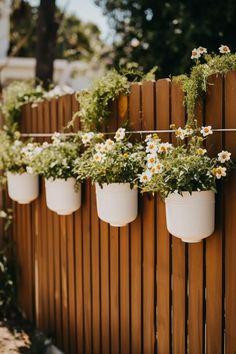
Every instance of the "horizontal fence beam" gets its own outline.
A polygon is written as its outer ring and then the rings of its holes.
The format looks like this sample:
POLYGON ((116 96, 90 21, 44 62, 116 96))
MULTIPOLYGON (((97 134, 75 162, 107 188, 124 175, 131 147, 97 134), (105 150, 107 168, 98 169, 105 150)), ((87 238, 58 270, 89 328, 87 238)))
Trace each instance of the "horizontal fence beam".
MULTIPOLYGON (((142 131, 127 131, 124 133, 129 134, 142 134, 167 133, 173 133, 176 131, 174 130, 144 130, 142 131)), ((54 135, 54 133, 22 133, 21 136, 24 137, 50 137, 54 135)), ((230 129, 212 129, 213 132, 236 132, 236 128, 232 128, 230 129)), ((78 134, 76 133, 62 133, 63 135, 68 136, 75 136, 78 134)), ((115 132, 101 132, 105 135, 114 135, 117 133, 115 132)))

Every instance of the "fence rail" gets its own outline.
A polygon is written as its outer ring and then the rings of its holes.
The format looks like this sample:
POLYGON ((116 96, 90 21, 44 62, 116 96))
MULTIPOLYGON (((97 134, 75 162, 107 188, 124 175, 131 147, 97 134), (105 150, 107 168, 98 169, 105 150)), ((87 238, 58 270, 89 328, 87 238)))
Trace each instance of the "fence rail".
MULTIPOLYGON (((139 217, 131 225, 119 229, 109 226, 97 218, 94 187, 88 182, 82 186, 82 208, 71 216, 59 216, 47 209, 45 203, 45 189, 42 181, 40 198, 30 205, 22 206, 14 204, 15 215, 13 233, 16 244, 19 273, 18 290, 18 304, 25 316, 35 322, 38 327, 55 338, 57 344, 68 354, 106 354, 110 353, 131 354, 186 354, 236 354, 236 348, 236 208, 236 174, 234 173, 217 194, 216 229, 213 235, 200 243, 187 245, 168 234, 165 222, 165 211, 163 203, 158 196, 152 197, 145 195, 139 199, 139 217)), ((184 125, 186 117, 183 105, 183 94, 178 86, 169 80, 163 79, 156 82, 145 82, 141 85, 133 83, 130 95, 120 103, 114 103, 108 131, 112 132, 128 118, 130 130, 139 131, 164 130, 163 139, 174 139, 169 130, 169 124, 184 125)), ((206 99, 198 113, 199 124, 212 125, 219 133, 209 137, 209 148, 213 154, 224 148, 230 150, 236 159, 236 72, 231 72, 225 77, 211 77, 206 99)), ((67 124, 78 105, 73 96, 67 95, 58 99, 41 103, 37 107, 25 106, 22 112, 21 131, 26 134, 48 134, 61 129, 67 124)), ((47 140, 48 136, 38 137, 39 141, 47 140)), ((80 128, 77 121, 75 132, 80 128)))

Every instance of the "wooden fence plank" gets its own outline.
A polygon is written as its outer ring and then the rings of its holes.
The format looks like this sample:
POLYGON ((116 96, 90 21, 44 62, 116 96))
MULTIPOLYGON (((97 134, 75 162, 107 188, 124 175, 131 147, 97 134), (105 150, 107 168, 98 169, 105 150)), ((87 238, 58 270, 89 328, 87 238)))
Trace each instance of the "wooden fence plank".
MULTIPOLYGON (((231 354, 236 353, 236 303, 235 299, 236 289, 236 240, 235 236, 236 224, 235 212, 236 208, 236 174, 234 170, 229 181, 226 182, 225 199, 224 208, 225 206, 225 342, 226 354, 231 354)), ((236 71, 227 74, 225 81, 225 128, 236 128, 236 103, 235 99, 236 87, 236 71)), ((226 133, 225 142, 225 148, 232 153, 232 157, 235 162, 236 156, 236 146, 235 141, 236 137, 236 133, 231 132, 226 133)))
POLYGON ((110 249, 110 315, 111 337, 111 353, 118 354, 120 350, 120 345, 119 338, 120 340, 119 325, 120 325, 119 320, 119 314, 120 310, 119 305, 119 229, 116 227, 110 227, 109 239, 110 249))
MULTIPOLYGON (((204 351, 204 333, 205 329, 204 314, 204 298, 205 294, 204 283, 204 241, 196 244, 188 244, 188 265, 189 269, 188 274, 189 278, 188 282, 189 286, 189 295, 188 318, 188 325, 189 347, 189 354, 202 354, 204 351), (198 318, 198 321, 195 319, 198 318)), ((196 117, 198 122, 198 126, 203 126, 203 105, 201 104, 198 108, 196 117)))
POLYGON ((101 270, 101 325, 102 343, 102 347, 101 352, 104 354, 109 354, 110 352, 110 297, 110 293, 109 289, 110 287, 109 266, 110 261, 109 254, 109 237, 108 226, 106 222, 100 221, 100 248, 101 270))
POLYGON ((90 208, 91 206, 90 201, 91 185, 86 181, 85 188, 85 192, 83 196, 82 214, 83 216, 83 260, 84 280, 83 284, 84 292, 84 305, 83 303, 84 308, 85 340, 85 353, 92 353, 92 325, 91 290, 91 235, 90 212, 90 208))
MULTIPOLYGON (((135 221, 131 223, 130 228, 130 240, 131 244, 130 246, 131 260, 130 258, 131 266, 131 279, 130 283, 131 289, 131 350, 132 354, 140 354, 142 350, 142 281, 142 272, 141 268, 142 256, 142 245, 141 222, 140 207, 138 217, 135 221)), ((140 130, 141 128, 140 112, 141 108, 140 106, 141 102, 141 86, 138 84, 133 84, 131 87, 131 91, 129 99, 129 125, 132 130, 140 130)), ((140 199, 139 201, 139 208, 140 206, 140 199)))
MULTIPOLYGON (((173 317, 172 332, 173 330, 172 344, 172 348, 173 354, 182 354, 186 353, 186 345, 187 341, 186 336, 186 255, 186 245, 179 239, 175 237, 172 237, 172 274, 173 288, 172 295, 173 317)), ((171 89, 171 123, 177 126, 184 126, 185 122, 185 116, 183 104, 183 93, 178 85, 172 82, 171 89)))
MULTIPOLYGON (((58 215, 54 211, 52 214, 53 240, 53 244, 54 248, 53 253, 54 277, 54 294, 55 316, 55 325, 54 330, 57 342, 60 347, 62 347, 62 337, 63 339, 62 332, 62 310, 61 281, 61 253, 60 242, 61 244, 60 237, 61 239, 60 230, 60 220, 58 215)), ((58 131, 58 99, 53 98, 50 103, 50 128, 51 132, 58 131)))
MULTIPOLYGON (((143 253, 143 352, 152 354, 155 350, 155 307, 155 267, 156 269, 155 260, 155 247, 154 212, 154 198, 144 194, 143 200, 142 221, 143 253)), ((155 129, 155 123, 154 118, 155 114, 154 109, 154 90, 155 86, 153 82, 149 81, 143 82, 142 93, 142 105, 143 113, 142 130, 155 129)))
POLYGON ((83 305, 84 301, 83 286, 83 235, 82 229, 83 227, 82 212, 82 207, 75 213, 74 218, 75 242, 75 262, 76 284, 75 282, 76 288, 76 317, 77 339, 77 351, 76 353, 80 354, 84 354, 85 350, 84 333, 84 322, 83 305))
MULTIPOLYGON (((206 350, 207 354, 220 354, 223 350, 222 325, 222 274, 222 240, 223 236, 222 229, 222 198, 221 193, 218 193, 216 200, 216 226, 214 234, 210 237, 206 239, 206 350)), ((206 99, 206 125, 211 125, 215 128, 222 128, 222 118, 223 108, 222 104, 223 84, 222 77, 211 77, 209 80, 208 91, 206 99)), ((223 135, 217 135, 216 133, 208 139, 207 145, 210 149, 211 154, 214 156, 219 152, 222 146, 221 137, 223 135)))
MULTIPOLYGON (((48 209, 45 204, 46 213, 46 218, 45 222, 47 226, 47 237, 48 241, 45 243, 46 249, 45 247, 46 253, 46 260, 45 258, 46 264, 45 264, 47 271, 47 276, 48 298, 48 316, 47 314, 48 319, 47 323, 48 327, 47 326, 48 333, 53 334, 54 329, 55 325, 55 319, 54 296, 55 291, 54 288, 54 245, 53 222, 53 212, 48 209)), ((43 102, 44 118, 44 133, 51 133, 51 124, 50 115, 51 111, 50 110, 51 102, 47 101, 43 102)), ((50 142, 49 138, 45 139, 50 142)), ((43 202, 45 203, 45 198, 43 202)), ((46 193, 45 196, 46 199, 46 193)))
MULTIPOLYGON (((170 297, 171 293, 170 284, 171 275, 170 262, 170 244, 171 240, 167 228, 166 230, 165 205, 159 196, 157 196, 157 211, 156 215, 157 229, 157 245, 156 249, 157 259, 157 335, 158 353, 163 354, 170 353, 171 335, 171 310, 170 297)), ((170 80, 165 79, 161 80, 158 80, 156 86, 156 129, 169 129, 170 121, 170 80)), ((168 141, 169 135, 167 134, 161 134, 160 137, 163 141, 168 141)))
POLYGON ((97 215, 96 202, 95 188, 96 187, 92 186, 91 195, 91 233, 92 235, 91 240, 92 246, 91 244, 92 276, 92 324, 93 352, 95 354, 99 354, 101 351, 101 325, 100 292, 101 288, 100 279, 101 276, 100 271, 100 243, 99 224, 99 220, 97 215))

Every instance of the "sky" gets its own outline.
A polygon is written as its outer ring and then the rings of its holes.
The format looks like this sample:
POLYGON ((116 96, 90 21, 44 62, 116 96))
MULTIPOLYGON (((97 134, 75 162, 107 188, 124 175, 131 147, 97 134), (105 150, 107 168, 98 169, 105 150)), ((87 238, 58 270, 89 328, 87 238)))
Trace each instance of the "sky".
MULTIPOLYGON (((109 28, 106 17, 102 14, 102 10, 97 6, 93 3, 93 0, 56 0, 57 4, 63 9, 68 2, 67 11, 68 13, 72 13, 75 14, 81 19, 86 22, 91 22, 96 23, 99 28, 100 28, 102 36, 103 39, 107 39, 109 32, 109 28)), ((29 0, 30 3, 37 6, 39 4, 39 0, 29 0)))

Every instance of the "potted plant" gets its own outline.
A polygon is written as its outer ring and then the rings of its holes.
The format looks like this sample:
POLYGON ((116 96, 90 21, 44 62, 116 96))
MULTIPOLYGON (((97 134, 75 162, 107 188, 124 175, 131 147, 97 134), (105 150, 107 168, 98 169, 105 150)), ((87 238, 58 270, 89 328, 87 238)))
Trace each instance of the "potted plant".
POLYGON ((21 204, 25 204, 29 203, 37 198, 39 193, 39 185, 38 176, 32 167, 32 162, 34 158, 41 150, 38 144, 30 142, 23 142, 20 138, 20 133, 18 132, 11 134, 1 130, 0 137, 0 158, 1 170, 6 171, 8 192, 11 199, 21 204))
POLYGON ((84 154, 76 162, 75 171, 80 179, 90 178, 95 185, 96 189, 96 193, 97 209, 99 218, 113 226, 119 227, 124 226, 131 222, 137 217, 138 209, 138 192, 136 187, 138 183, 138 175, 142 172, 145 152, 144 152, 142 144, 134 142, 130 142, 126 135, 124 128, 119 128, 116 133, 114 139, 104 139, 103 134, 92 135, 89 133, 84 133, 83 140, 86 144, 90 144, 84 154))
POLYGON ((212 134, 211 126, 193 129, 187 126, 184 129, 180 128, 174 130, 177 138, 177 146, 167 143, 163 143, 157 136, 148 136, 146 140, 146 169, 140 176, 143 192, 159 192, 165 201, 167 225, 168 231, 173 235, 180 238, 186 242, 198 242, 212 234, 214 230, 215 220, 215 194, 217 190, 217 181, 226 176, 232 161, 230 159, 231 153, 227 151, 221 151, 217 157, 209 157, 203 143, 207 136, 212 134))
POLYGON ((81 141, 78 135, 72 138, 56 132, 52 137, 52 142, 50 143, 45 142, 42 146, 42 150, 40 154, 38 154, 33 163, 34 169, 41 175, 45 177, 46 199, 47 207, 53 211, 60 215, 69 215, 81 207, 81 187, 80 183, 76 181, 74 172, 73 171, 75 159, 76 160, 80 153, 81 141))

